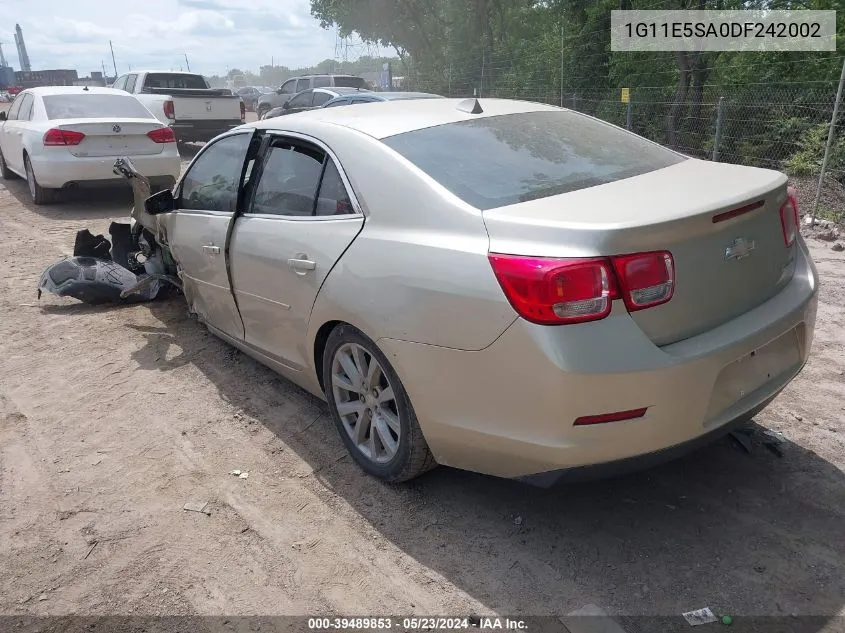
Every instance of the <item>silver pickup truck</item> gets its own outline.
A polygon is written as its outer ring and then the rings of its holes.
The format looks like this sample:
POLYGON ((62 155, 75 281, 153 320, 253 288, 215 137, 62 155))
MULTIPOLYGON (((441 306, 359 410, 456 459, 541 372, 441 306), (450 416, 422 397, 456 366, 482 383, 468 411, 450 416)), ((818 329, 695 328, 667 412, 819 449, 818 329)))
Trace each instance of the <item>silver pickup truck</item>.
POLYGON ((160 121, 171 127, 179 142, 207 142, 218 135, 242 124, 245 119, 245 107, 243 101, 229 91, 210 88, 207 81, 202 75, 184 72, 162 71, 136 71, 119 76, 112 87, 124 90, 134 95, 160 121))

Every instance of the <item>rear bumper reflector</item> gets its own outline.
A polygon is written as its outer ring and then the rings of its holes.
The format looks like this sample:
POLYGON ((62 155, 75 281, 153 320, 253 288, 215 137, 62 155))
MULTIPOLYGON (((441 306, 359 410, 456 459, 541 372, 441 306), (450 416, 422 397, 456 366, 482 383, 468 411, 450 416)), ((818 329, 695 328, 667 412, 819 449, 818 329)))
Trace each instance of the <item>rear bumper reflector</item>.
POLYGON ((575 426, 599 424, 612 422, 616 422, 635 419, 643 417, 647 411, 648 407, 643 408, 589 416, 583 416, 576 419, 574 423, 575 426))
POLYGON ((712 222, 716 223, 728 220, 744 214, 759 208, 763 206, 765 202, 763 199, 758 201, 714 216, 713 215, 712 222))

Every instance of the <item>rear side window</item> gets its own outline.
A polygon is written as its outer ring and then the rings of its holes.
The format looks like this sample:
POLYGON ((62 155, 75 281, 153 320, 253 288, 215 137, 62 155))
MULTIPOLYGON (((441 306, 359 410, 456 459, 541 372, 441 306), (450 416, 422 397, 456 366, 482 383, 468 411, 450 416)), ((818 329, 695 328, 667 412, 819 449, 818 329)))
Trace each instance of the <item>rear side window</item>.
POLYGON ((325 76, 313 77, 313 88, 322 87, 327 87, 331 86, 331 77, 325 76))
POLYGON ((291 216, 309 216, 313 214, 314 202, 323 169, 324 154, 314 149, 279 142, 270 149, 254 194, 252 213, 291 216))
POLYGON ((208 85, 203 77, 199 75, 160 73, 149 73, 144 80, 144 88, 186 89, 207 89, 208 85))
POLYGON ((42 97, 48 119, 87 118, 140 118, 149 119, 153 116, 137 99, 129 95, 109 94, 69 94, 65 95, 54 95, 42 97))
POLYGON ((315 215, 319 216, 342 215, 354 213, 354 208, 336 166, 329 157, 323 176, 317 200, 315 215))
POLYGON ((366 88, 365 80, 360 77, 334 77, 334 85, 337 87, 362 88, 366 88))
POLYGON ((313 96, 313 100, 312 104, 315 106, 320 106, 326 103, 332 99, 332 95, 322 92, 315 92, 313 96))
POLYGON ((127 92, 131 93, 134 91, 137 78, 137 74, 132 74, 127 77, 125 89, 127 92))
POLYGON ((637 136, 577 113, 563 110, 548 112, 536 112, 488 117, 422 129, 385 138, 383 142, 413 163, 467 203, 484 210, 551 196, 612 182, 657 170, 684 161, 685 157, 637 136))

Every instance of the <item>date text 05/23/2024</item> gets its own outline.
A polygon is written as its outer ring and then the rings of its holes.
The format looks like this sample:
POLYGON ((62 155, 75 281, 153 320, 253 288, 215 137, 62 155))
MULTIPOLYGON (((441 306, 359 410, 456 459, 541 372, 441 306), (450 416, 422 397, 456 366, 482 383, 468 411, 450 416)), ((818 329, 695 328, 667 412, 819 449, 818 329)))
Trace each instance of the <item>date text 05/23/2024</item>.
POLYGON ((314 631, 364 630, 431 631, 467 630, 480 631, 494 631, 498 630, 527 631, 528 627, 524 620, 501 617, 353 617, 346 618, 339 617, 319 617, 308 619, 308 629, 314 631))

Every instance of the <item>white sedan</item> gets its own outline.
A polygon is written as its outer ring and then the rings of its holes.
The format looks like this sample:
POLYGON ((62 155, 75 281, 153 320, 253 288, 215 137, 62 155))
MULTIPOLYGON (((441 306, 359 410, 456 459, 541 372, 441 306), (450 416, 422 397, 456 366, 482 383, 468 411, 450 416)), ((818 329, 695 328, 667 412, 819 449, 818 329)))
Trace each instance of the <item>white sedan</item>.
POLYGON ((126 182, 112 172, 116 157, 129 156, 139 171, 150 180, 154 189, 171 188, 180 172, 180 160, 173 131, 159 121, 134 97, 122 91, 108 88, 70 86, 33 88, 20 92, 7 113, 0 113, 0 175, 7 180, 19 176, 26 179, 33 202, 41 205, 53 201, 57 190, 76 185, 110 185, 126 182))

